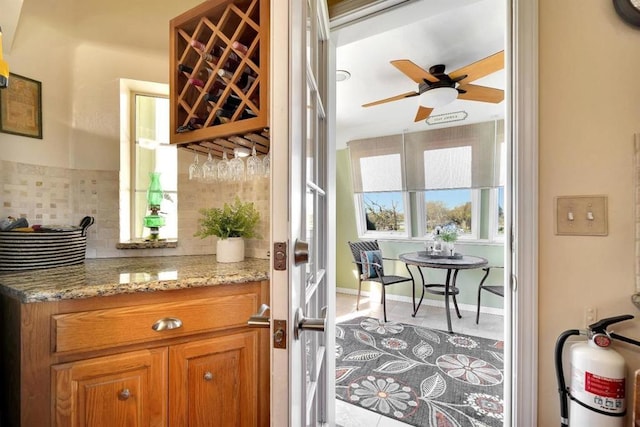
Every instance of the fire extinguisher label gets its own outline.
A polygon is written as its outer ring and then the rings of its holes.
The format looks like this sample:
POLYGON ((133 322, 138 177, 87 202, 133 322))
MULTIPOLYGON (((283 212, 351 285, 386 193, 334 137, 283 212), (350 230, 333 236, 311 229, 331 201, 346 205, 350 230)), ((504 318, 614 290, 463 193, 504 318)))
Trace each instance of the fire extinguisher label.
POLYGON ((590 372, 576 369, 573 376, 577 383, 572 384, 571 392, 574 398, 589 406, 611 413, 623 413, 625 409, 625 378, 609 378, 594 374, 590 372))
POLYGON ((620 399, 624 399, 625 393, 625 379, 612 379, 593 374, 589 372, 585 372, 585 391, 607 398, 620 399))

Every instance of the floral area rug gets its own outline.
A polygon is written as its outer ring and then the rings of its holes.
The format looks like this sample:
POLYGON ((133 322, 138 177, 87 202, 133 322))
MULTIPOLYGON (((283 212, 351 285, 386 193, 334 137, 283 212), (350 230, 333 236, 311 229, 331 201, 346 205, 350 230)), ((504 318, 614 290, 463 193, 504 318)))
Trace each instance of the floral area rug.
POLYGON ((385 323, 373 318, 360 317, 336 325, 336 394, 339 399, 415 426, 434 427, 503 427, 503 342, 393 322, 385 323))

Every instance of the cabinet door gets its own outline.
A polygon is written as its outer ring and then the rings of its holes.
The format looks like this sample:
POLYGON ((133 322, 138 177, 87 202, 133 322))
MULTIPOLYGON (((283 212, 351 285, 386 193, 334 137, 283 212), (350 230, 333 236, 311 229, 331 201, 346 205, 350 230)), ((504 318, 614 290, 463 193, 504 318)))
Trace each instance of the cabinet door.
POLYGON ((54 410, 55 426, 63 427, 97 427, 116 426, 139 427, 166 426, 166 406, 167 348, 144 350, 97 358, 53 366, 54 400, 54 410))
POLYGON ((231 335, 202 340, 170 347, 169 357, 169 425, 189 427, 241 426, 252 427, 258 424, 258 404, 257 400, 258 382, 258 331, 248 331, 231 335))

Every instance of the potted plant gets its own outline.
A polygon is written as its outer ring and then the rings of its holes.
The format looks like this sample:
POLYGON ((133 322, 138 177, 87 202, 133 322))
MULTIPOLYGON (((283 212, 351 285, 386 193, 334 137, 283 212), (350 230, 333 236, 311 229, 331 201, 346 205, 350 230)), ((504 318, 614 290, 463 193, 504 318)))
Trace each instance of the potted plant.
POLYGON ((238 262, 244 260, 244 239, 249 238, 258 237, 256 229, 260 219, 260 214, 252 202, 242 202, 237 196, 232 204, 225 203, 222 208, 204 208, 200 210, 202 216, 198 221, 199 226, 195 236, 203 238, 210 236, 217 236, 216 253, 218 262, 238 262))
POLYGON ((433 247, 433 252, 438 253, 444 251, 447 256, 451 256, 455 255, 455 242, 458 237, 459 230, 454 222, 443 226, 437 226, 434 228, 433 235, 434 242, 433 247))
POLYGON ((447 255, 453 256, 455 253, 455 243, 458 237, 458 233, 459 231, 457 227, 454 223, 452 223, 440 228, 439 233, 440 239, 447 244, 446 245, 447 255))

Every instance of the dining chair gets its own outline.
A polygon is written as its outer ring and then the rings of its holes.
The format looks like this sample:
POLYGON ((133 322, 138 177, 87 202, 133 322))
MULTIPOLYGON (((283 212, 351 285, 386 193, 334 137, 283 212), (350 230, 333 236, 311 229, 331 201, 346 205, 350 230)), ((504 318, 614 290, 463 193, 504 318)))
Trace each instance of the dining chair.
POLYGON ((504 284, 485 284, 486 281, 491 272, 492 269, 505 269, 501 266, 488 266, 482 269, 485 273, 479 283, 478 289, 477 300, 477 306, 476 325, 479 321, 481 302, 481 297, 482 291, 486 291, 495 295, 502 297, 504 297, 504 284))
POLYGON ((367 281, 379 283, 382 285, 381 298, 381 302, 383 305, 383 317, 385 322, 387 322, 386 305, 386 298, 385 287, 391 285, 406 282, 412 282, 413 287, 413 279, 409 277, 394 275, 387 275, 384 273, 383 260, 388 260, 391 258, 383 258, 377 240, 367 241, 348 242, 354 261, 358 269, 358 292, 357 297, 356 310, 359 310, 359 304, 361 293, 362 282, 367 281))

